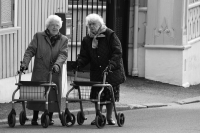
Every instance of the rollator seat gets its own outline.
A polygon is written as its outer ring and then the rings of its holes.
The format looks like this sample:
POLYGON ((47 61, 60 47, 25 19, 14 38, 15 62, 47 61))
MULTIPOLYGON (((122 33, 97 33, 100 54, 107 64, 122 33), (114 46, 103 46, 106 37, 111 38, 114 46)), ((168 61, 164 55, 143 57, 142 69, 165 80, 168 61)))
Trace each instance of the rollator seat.
POLYGON ((81 86, 92 86, 96 84, 103 84, 103 82, 87 81, 73 81, 74 85, 81 86))

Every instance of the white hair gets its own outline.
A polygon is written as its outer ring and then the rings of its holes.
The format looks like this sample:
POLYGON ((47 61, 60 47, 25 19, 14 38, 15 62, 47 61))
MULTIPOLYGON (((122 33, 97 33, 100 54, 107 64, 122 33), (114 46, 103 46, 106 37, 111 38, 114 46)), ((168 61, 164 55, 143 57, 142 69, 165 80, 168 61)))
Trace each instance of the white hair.
POLYGON ((86 15, 86 24, 87 26, 89 22, 98 22, 102 25, 106 25, 105 24, 103 19, 100 15, 93 13, 91 15, 90 13, 87 17, 86 15))
POLYGON ((47 29, 49 25, 52 21, 58 21, 59 23, 60 29, 62 26, 62 22, 63 22, 61 18, 59 16, 55 15, 50 15, 46 20, 45 25, 47 29))

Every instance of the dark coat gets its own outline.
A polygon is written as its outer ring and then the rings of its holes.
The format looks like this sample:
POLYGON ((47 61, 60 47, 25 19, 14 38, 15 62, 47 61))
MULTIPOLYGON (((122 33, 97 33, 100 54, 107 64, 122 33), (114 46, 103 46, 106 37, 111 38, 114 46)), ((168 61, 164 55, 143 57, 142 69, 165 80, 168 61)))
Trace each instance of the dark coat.
POLYGON ((89 62, 90 64, 90 80, 93 81, 103 81, 103 76, 102 74, 106 67, 108 66, 109 62, 114 66, 113 73, 109 73, 107 76, 107 80, 106 81, 110 84, 114 86, 118 85, 124 82, 126 78, 125 75, 122 58, 122 49, 120 41, 116 35, 111 29, 107 28, 105 32, 103 33, 101 33, 105 35, 105 37, 97 37, 98 43, 98 48, 94 49, 92 47, 92 39, 94 38, 90 38, 88 34, 85 38, 84 36, 81 46, 80 54, 78 58, 78 61, 82 67, 86 66, 89 62))
MULTIPOLYGON (((61 36, 59 40, 58 39, 54 47, 52 47, 51 43, 49 38, 45 32, 39 32, 34 35, 34 36, 28 47, 25 52, 23 60, 23 63, 25 63, 27 67, 30 61, 33 56, 35 57, 34 62, 34 64, 31 81, 49 81, 49 73, 52 68, 53 65, 55 64, 59 65, 60 69, 59 74, 58 73, 54 73, 52 77, 52 81, 57 85, 58 89, 58 96, 59 104, 61 104, 62 84, 62 68, 63 64, 66 60, 68 55, 68 40, 66 36, 62 35, 61 36)), ((27 108, 33 110, 44 111, 45 107, 45 103, 43 102, 28 102, 27 104, 27 108)), ((56 103, 50 103, 49 106, 49 111, 52 112, 59 111, 58 108, 58 104, 56 103)), ((55 91, 51 91, 49 95, 49 101, 53 100, 53 101, 57 100, 56 97, 56 93, 55 91)))

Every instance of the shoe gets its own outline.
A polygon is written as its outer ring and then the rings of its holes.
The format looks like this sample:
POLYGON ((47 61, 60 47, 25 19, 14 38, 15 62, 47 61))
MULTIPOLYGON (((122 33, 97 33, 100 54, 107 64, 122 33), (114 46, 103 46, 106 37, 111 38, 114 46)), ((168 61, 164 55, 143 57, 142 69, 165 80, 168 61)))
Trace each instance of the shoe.
POLYGON ((31 124, 34 125, 39 125, 37 121, 33 121, 32 119, 31 124))
POLYGON ((49 125, 53 125, 54 124, 54 120, 50 120, 49 125))
POLYGON ((94 119, 91 123, 91 125, 96 125, 96 123, 94 119))
POLYGON ((111 120, 107 120, 108 125, 115 125, 115 122, 112 118, 111 120))

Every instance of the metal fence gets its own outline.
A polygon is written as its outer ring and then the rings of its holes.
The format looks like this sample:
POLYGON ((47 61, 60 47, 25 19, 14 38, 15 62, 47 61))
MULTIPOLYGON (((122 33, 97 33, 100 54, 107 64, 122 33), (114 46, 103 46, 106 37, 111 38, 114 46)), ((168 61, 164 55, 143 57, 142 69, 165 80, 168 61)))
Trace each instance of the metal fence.
POLYGON ((96 13, 100 15, 104 18, 104 22, 106 18, 106 0, 69 0, 68 13, 69 20, 68 23, 69 24, 67 28, 68 28, 66 32, 67 35, 70 40, 69 43, 68 63, 69 65, 71 61, 75 61, 80 51, 80 47, 82 38, 87 35, 87 29, 85 23, 85 18, 88 14, 92 13, 96 13))

